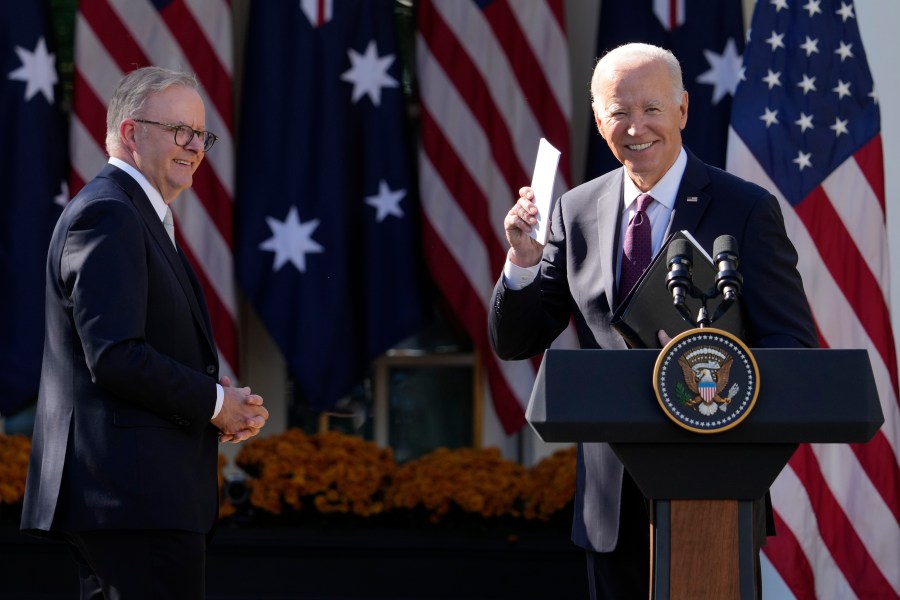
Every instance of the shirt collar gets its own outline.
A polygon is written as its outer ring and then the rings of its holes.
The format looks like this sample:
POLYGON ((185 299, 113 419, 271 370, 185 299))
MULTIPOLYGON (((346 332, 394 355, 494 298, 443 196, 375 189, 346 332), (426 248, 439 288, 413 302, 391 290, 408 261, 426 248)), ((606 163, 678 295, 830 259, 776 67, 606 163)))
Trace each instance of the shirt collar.
POLYGON ((164 218, 168 207, 167 206, 158 190, 151 185, 141 172, 127 162, 115 157, 110 157, 108 162, 124 171, 132 177, 141 187, 149 199, 154 209, 158 215, 161 222, 164 218))
MULTIPOLYGON (((649 192, 655 201, 665 206, 668 210, 673 210, 678 189, 687 164, 686 150, 682 147, 678 156, 672 166, 649 192)), ((629 210, 632 204, 641 192, 625 171, 624 176, 624 207, 625 211, 629 210)))

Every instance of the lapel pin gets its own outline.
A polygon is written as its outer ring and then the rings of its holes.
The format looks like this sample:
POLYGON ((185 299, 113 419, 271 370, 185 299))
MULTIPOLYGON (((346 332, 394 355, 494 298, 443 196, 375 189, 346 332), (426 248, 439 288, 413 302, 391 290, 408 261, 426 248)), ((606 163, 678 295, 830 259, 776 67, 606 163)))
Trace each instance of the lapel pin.
POLYGON ((694 203, 698 202, 698 197, 694 196, 688 196, 686 201, 690 203, 694 203))

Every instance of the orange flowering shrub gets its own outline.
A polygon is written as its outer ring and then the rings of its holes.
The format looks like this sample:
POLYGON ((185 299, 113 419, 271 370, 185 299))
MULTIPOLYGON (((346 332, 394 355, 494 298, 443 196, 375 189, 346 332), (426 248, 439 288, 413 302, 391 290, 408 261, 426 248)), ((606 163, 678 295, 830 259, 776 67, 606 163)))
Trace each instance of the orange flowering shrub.
POLYGON ((286 506, 298 511, 309 501, 319 513, 347 513, 362 516, 376 515, 384 511, 384 491, 396 472, 396 463, 392 450, 379 448, 375 443, 366 441, 359 437, 330 432, 308 435, 295 427, 283 433, 245 443, 235 459, 236 464, 250 475, 250 504, 273 514, 281 514, 286 506))
MULTIPOLYGON (((480 518, 544 522, 558 516, 566 517, 575 492, 575 447, 561 450, 545 458, 529 470, 503 457, 498 449, 440 449, 398 467, 391 449, 384 449, 359 437, 335 432, 308 435, 297 428, 282 433, 245 442, 235 459, 235 464, 248 474, 249 505, 273 515, 302 510, 309 515, 342 514, 368 518, 397 516, 408 522, 411 516, 418 520, 423 514, 432 524, 443 523, 450 513, 480 518)), ((5 504, 16 512, 23 501, 31 440, 23 435, 0 436, 0 513, 5 504)), ((226 498, 221 496, 219 518, 235 515, 238 509, 226 498)), ((218 483, 221 494, 226 483, 223 469, 228 461, 221 453, 218 460, 218 483)))
POLYGON ((502 457, 499 449, 441 448, 398 467, 392 452, 356 436, 333 432, 309 435, 298 429, 290 429, 284 433, 250 441, 242 447, 234 462, 249 475, 250 505, 273 515, 303 510, 307 513, 342 513, 366 517, 391 515, 404 516, 424 515, 435 525, 452 513, 474 517, 546 521, 565 510, 573 500, 575 489, 575 448, 560 450, 529 469, 502 457))
POLYGON ((24 500, 25 484, 31 446, 31 441, 29 437, 22 435, 0 435, 0 504, 19 504, 24 500))
POLYGON ((429 514, 429 520, 435 524, 454 507, 486 517, 522 517, 522 500, 529 486, 527 469, 516 463, 504 459, 497 448, 479 449, 466 448, 451 450, 441 448, 433 452, 403 465, 398 471, 393 484, 387 491, 386 501, 390 509, 407 509, 424 508, 429 514))
POLYGON ((530 470, 529 486, 525 494, 525 502, 524 515, 526 519, 548 520, 554 515, 567 508, 574 498, 576 483, 576 446, 559 450, 543 459, 530 470))

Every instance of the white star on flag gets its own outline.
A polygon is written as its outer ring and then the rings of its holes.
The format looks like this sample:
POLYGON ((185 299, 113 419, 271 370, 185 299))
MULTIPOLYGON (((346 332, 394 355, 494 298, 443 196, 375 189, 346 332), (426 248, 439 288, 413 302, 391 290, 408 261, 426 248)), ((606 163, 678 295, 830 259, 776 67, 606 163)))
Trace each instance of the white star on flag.
POLYGON ((797 157, 792 161, 798 165, 800 171, 807 167, 812 167, 811 158, 811 153, 806 153, 799 151, 797 157))
POLYGON ((816 14, 823 14, 820 5, 822 0, 809 0, 803 7, 803 9, 808 11, 808 16, 811 17, 816 14))
POLYGON ((794 123, 801 128, 801 132, 805 132, 809 129, 815 128, 812 122, 812 115, 808 115, 802 112, 801 112, 799 118, 794 123))
POLYGON ((714 105, 727 95, 733 95, 741 78, 742 56, 738 54, 735 41, 729 38, 721 55, 709 50, 702 51, 710 65, 710 69, 697 77, 696 82, 714 85, 712 101, 714 105))
POLYGON ((283 222, 271 217, 266 217, 266 221, 272 232, 273 236, 260 244, 259 249, 275 252, 273 271, 277 271, 288 262, 292 262, 300 272, 306 272, 306 253, 322 253, 325 249, 311 238, 312 234, 321 222, 317 218, 304 223, 300 221, 296 207, 292 206, 283 222))
POLYGON ((856 17, 853 13, 853 6, 842 2, 841 8, 834 12, 839 15, 842 17, 842 22, 846 22, 847 19, 856 17))
POLYGON ((368 45, 364 54, 360 54, 351 48, 348 52, 352 67, 342 75, 340 79, 353 83, 352 101, 355 103, 367 93, 375 106, 380 105, 382 87, 398 87, 398 82, 391 76, 387 72, 396 57, 392 53, 382 57, 378 56, 376 43, 373 39, 368 45))
POLYGON ((774 124, 779 124, 777 117, 778 110, 772 110, 767 107, 765 108, 765 112, 762 116, 758 117, 765 122, 767 128, 774 124))
POLYGON ((848 125, 848 120, 845 119, 843 120, 838 117, 835 119, 835 123, 829 127, 835 132, 835 136, 838 137, 842 134, 849 134, 848 125))
POLYGON ((781 72, 774 72, 769 68, 767 76, 761 79, 768 84, 770 91, 773 87, 782 85, 780 80, 781 72))
POLYGON ((38 40, 33 53, 19 46, 14 49, 22 64, 19 68, 9 73, 8 79, 27 82, 24 99, 28 101, 40 91, 51 105, 54 101, 54 86, 58 80, 55 65, 55 55, 48 52, 45 40, 42 35, 38 40))
POLYGON ((382 222, 387 216, 392 215, 403 219, 404 214, 398 203, 406 196, 406 190, 402 190, 391 191, 386 181, 382 180, 379 184, 379 190, 377 195, 366 197, 365 203, 376 208, 376 222, 382 222))
POLYGON ((818 38, 814 40, 807 36, 804 43, 799 46, 806 52, 806 56, 809 57, 814 53, 819 53, 818 46, 818 38))
POLYGON ((779 34, 773 31, 770 37, 765 41, 770 45, 773 52, 779 48, 785 48, 785 45, 783 41, 784 34, 779 34))
POLYGON ((815 77, 810 77, 806 74, 803 75, 803 80, 796 85, 804 90, 804 95, 811 91, 817 91, 817 88, 815 86, 815 77))

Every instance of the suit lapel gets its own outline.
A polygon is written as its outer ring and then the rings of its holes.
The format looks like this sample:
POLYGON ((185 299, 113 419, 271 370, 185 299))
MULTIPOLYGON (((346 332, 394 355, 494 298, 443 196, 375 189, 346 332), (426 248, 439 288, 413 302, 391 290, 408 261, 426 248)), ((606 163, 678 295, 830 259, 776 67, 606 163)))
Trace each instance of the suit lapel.
POLYGON ((128 174, 114 166, 109 165, 99 174, 114 181, 130 198, 133 204, 143 219, 145 227, 151 236, 156 242, 172 269, 184 292, 195 320, 199 323, 211 351, 216 355, 215 346, 212 338, 209 320, 206 310, 200 304, 198 298, 202 298, 202 294, 198 296, 196 289, 193 283, 196 279, 189 264, 180 256, 146 194, 137 182, 128 174))
POLYGON ((597 217, 601 266, 604 277, 603 286, 610 306, 612 306, 616 297, 616 268, 618 249, 618 242, 619 220, 621 211, 623 188, 623 176, 621 168, 615 176, 609 178, 597 191, 597 217))
POLYGON ((694 231, 712 199, 704 190, 709 185, 709 177, 704 164, 688 150, 688 161, 675 199, 674 214, 669 234, 682 230, 694 231))

